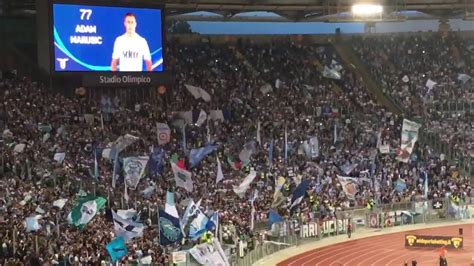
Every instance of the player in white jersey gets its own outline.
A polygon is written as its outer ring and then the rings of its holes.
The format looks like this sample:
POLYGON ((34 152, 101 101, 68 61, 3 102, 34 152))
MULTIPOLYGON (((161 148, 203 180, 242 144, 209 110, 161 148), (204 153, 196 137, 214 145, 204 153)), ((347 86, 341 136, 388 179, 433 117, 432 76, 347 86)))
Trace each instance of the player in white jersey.
POLYGON ((135 16, 131 13, 127 13, 124 20, 124 24, 126 31, 124 34, 116 38, 114 45, 112 58, 111 69, 113 71, 117 71, 117 67, 119 64, 119 71, 128 71, 132 72, 142 71, 143 59, 145 62, 147 71, 152 71, 152 64, 150 51, 146 40, 135 32, 137 24, 135 16))

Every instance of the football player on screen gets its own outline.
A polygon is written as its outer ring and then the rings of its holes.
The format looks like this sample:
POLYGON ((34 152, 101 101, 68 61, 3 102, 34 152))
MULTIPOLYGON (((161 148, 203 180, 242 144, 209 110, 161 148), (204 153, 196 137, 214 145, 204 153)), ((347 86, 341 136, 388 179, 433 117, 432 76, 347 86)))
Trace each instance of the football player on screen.
POLYGON ((111 71, 117 71, 117 65, 120 71, 138 72, 143 71, 143 60, 145 61, 146 67, 146 71, 152 71, 152 64, 150 50, 147 41, 136 32, 136 28, 137 24, 135 16, 133 13, 126 13, 124 20, 124 24, 126 31, 123 35, 117 37, 114 43, 111 66, 111 71))

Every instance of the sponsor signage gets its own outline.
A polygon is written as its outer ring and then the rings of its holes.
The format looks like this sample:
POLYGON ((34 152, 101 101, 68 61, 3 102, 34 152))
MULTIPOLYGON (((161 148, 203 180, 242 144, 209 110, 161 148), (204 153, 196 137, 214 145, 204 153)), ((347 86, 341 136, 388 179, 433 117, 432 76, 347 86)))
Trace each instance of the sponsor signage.
POLYGON ((110 73, 106 72, 100 73, 89 73, 82 75, 82 80, 83 86, 98 86, 96 87, 109 86, 119 87, 122 86, 146 86, 166 84, 170 82, 169 75, 165 74, 142 73, 138 73, 128 72, 129 73, 113 72, 110 73))
POLYGON ((409 234, 405 236, 405 247, 411 248, 414 247, 440 248, 444 246, 445 248, 450 249, 459 249, 463 248, 463 238, 458 236, 435 236, 417 235, 409 234))
POLYGON ((307 223, 301 226, 300 234, 301 238, 316 238, 320 236, 329 235, 338 233, 336 234, 342 234, 346 233, 348 223, 348 219, 341 220, 331 220, 325 221, 320 224, 313 222, 307 223))

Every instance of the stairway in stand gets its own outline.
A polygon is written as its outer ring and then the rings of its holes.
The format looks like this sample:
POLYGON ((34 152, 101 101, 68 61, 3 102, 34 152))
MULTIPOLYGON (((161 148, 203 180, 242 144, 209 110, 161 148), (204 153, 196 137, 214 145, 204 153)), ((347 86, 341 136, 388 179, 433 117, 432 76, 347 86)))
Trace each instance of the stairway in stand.
POLYGON ((352 48, 348 44, 344 43, 337 43, 333 45, 335 49, 338 53, 342 60, 341 64, 342 63, 346 69, 352 69, 358 78, 362 78, 366 89, 367 89, 369 94, 373 94, 377 102, 383 105, 391 112, 395 114, 401 114, 402 110, 383 93, 382 89, 374 79, 365 65, 362 61, 354 52, 352 48))

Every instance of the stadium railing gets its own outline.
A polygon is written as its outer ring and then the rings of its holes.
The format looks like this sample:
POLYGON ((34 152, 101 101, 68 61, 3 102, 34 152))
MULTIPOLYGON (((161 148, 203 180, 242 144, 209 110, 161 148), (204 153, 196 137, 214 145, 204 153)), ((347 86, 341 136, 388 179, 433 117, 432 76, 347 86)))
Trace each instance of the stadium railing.
POLYGON ((272 227, 271 234, 267 236, 268 240, 256 241, 255 248, 247 252, 237 252, 237 259, 233 265, 244 266, 250 266, 261 259, 274 253, 289 247, 296 246, 343 234, 347 234, 347 222, 349 218, 352 224, 353 233, 363 228, 383 229, 388 227, 447 221, 453 221, 470 218, 470 214, 466 203, 461 203, 457 206, 448 199, 443 199, 441 209, 434 209, 432 201, 411 202, 396 204, 389 204, 378 206, 372 210, 364 209, 359 209, 340 211, 336 212, 335 218, 328 219, 300 220, 287 220, 272 227))

